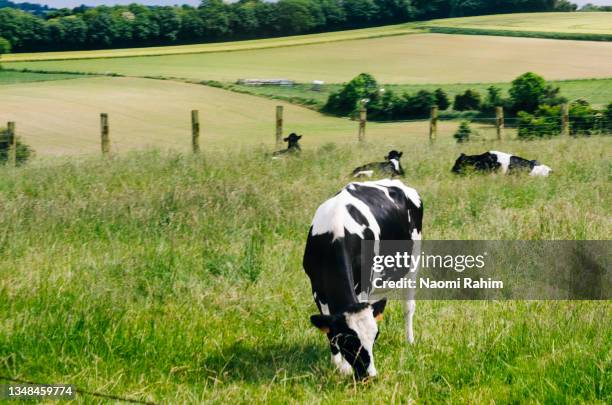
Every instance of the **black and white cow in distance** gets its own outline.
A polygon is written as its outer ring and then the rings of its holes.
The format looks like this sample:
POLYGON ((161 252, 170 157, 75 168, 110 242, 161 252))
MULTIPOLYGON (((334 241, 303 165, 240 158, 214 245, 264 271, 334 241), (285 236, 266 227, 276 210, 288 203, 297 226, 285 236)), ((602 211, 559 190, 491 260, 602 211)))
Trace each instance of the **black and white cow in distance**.
POLYGON ((541 176, 545 177, 549 175, 552 170, 550 167, 541 164, 536 160, 529 160, 503 152, 494 151, 490 151, 479 155, 465 155, 463 152, 453 165, 452 172, 459 174, 471 169, 478 171, 494 172, 501 168, 503 174, 510 174, 520 172, 529 172, 529 176, 541 176))
MULTIPOLYGON (((377 181, 350 183, 334 196, 325 202, 317 209, 308 236, 302 265, 310 279, 314 298, 321 315, 310 316, 312 324, 327 334, 330 344, 332 361, 343 375, 353 373, 358 380, 376 375, 373 352, 374 343, 378 335, 377 319, 382 315, 386 304, 386 298, 373 303, 360 302, 359 296, 368 297, 361 285, 361 240, 404 240, 421 241, 423 206, 417 191, 404 185, 401 181, 385 179, 377 181)), ((412 321, 415 309, 415 303, 412 297, 404 303, 407 338, 411 344, 414 340, 412 321)))
POLYGON ((372 176, 376 170, 386 175, 397 176, 404 176, 404 171, 400 163, 400 159, 404 153, 393 150, 385 157, 385 162, 376 162, 367 164, 354 169, 352 173, 353 177, 372 177, 372 176))
POLYGON ((288 148, 274 152, 272 156, 279 157, 291 153, 296 153, 301 152, 301 148, 298 141, 303 137, 295 133, 291 133, 288 137, 284 138, 283 141, 288 143, 288 148))

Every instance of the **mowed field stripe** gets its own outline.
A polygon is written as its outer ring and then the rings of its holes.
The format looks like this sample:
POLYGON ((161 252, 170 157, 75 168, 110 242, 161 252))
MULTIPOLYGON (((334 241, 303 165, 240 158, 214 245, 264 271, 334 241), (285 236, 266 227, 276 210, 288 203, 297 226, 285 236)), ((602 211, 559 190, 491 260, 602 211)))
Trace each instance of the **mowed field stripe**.
POLYGON ((485 36, 431 34, 407 35, 282 48, 252 50, 235 52, 106 59, 5 63, 6 68, 101 73, 115 73, 133 76, 175 77, 196 80, 214 80, 232 82, 240 78, 285 78, 303 82, 322 80, 333 83, 343 83, 362 72, 368 72, 384 83, 407 83, 418 84, 441 83, 506 82, 527 71, 537 72, 549 80, 610 77, 612 62, 612 42, 597 42, 485 36))
POLYGON ((359 39, 391 36, 422 32, 422 30, 406 24, 379 27, 313 34, 251 40, 214 43, 134 48, 99 50, 53 52, 20 53, 4 55, 3 60, 7 62, 24 61, 61 60, 134 57, 168 55, 240 51, 305 45, 359 39))

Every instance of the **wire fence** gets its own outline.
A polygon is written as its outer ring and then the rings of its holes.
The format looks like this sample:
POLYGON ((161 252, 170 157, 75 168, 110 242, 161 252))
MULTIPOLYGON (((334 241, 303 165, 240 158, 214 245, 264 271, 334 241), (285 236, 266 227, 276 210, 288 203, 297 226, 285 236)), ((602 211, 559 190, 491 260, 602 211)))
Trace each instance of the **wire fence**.
MULTIPOLYGON (((415 131, 428 132, 430 142, 434 143, 439 136, 451 136, 459 130, 461 122, 468 122, 472 135, 488 140, 499 140, 541 138, 560 136, 581 136, 612 134, 612 118, 602 114, 569 114, 568 108, 562 108, 560 116, 520 116, 504 117, 500 107, 495 117, 483 117, 461 118, 450 120, 438 117, 437 108, 433 107, 429 119, 414 119, 387 121, 375 125, 393 124, 397 125, 406 124, 411 128, 406 132, 413 134, 415 131)), ((92 119, 87 123, 89 136, 78 132, 68 138, 73 145, 91 151, 97 149, 106 155, 122 152, 137 147, 153 146, 174 149, 190 149, 195 153, 200 152, 201 129, 198 110, 191 110, 191 123, 186 112, 184 123, 162 117, 152 122, 139 119, 138 113, 112 113, 120 118, 118 126, 113 127, 112 117, 104 113, 100 113, 99 138, 91 137, 92 119), (174 134, 185 133, 184 137, 158 135, 165 132, 174 134), (155 135, 148 135, 151 129, 155 129, 155 135), (119 127, 128 123, 130 128, 119 127), (112 136, 119 131, 121 136, 112 136)), ((15 147, 14 139, 19 136, 19 123, 8 122, 5 129, 0 128, 0 158, 4 155, 11 156, 10 150, 15 147)), ((275 123, 273 138, 277 147, 281 145, 285 127, 293 124, 284 119, 282 106, 277 106, 271 124, 275 123)), ((368 127, 367 111, 363 111, 356 120, 355 140, 360 142, 367 139, 368 127)), ((33 133, 30 129, 26 140, 38 140, 47 135, 33 133)), ((78 116, 74 120, 77 127, 81 124, 78 116)))

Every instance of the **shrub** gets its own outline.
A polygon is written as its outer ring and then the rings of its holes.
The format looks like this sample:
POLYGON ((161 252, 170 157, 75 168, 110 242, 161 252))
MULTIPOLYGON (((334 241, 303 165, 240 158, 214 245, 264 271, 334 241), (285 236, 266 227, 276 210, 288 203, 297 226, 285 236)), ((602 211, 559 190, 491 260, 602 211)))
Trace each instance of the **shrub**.
POLYGON ((403 98, 402 113, 403 111, 404 118, 425 118, 429 117, 431 111, 431 107, 436 104, 436 98, 433 92, 425 90, 419 90, 416 94, 412 95, 405 93, 402 98, 403 98))
POLYGON ((604 125, 604 127, 608 133, 612 133, 612 102, 607 105, 607 106, 603 113, 604 125))
MULTIPOLYGON (((32 149, 27 145, 21 142, 19 138, 17 138, 16 143, 16 163, 19 165, 25 164, 30 158, 33 154, 32 149)), ((6 164, 8 160, 9 145, 8 132, 5 128, 0 128, 0 164, 6 164)))
POLYGON ((590 135, 600 133, 602 132, 602 124, 603 114, 602 114, 591 106, 585 99, 579 99, 572 102, 569 107, 570 123, 570 134, 575 135, 590 135))
POLYGON ((460 124, 459 128, 453 136, 456 139, 457 143, 462 143, 467 142, 469 141, 471 136, 474 135, 469 122, 464 120, 460 124))
POLYGON ((454 102, 454 109, 457 111, 478 110, 481 108, 482 102, 481 96, 476 90, 468 89, 462 94, 456 94, 454 102))
POLYGON ((435 103, 441 111, 447 110, 450 106, 450 101, 447 94, 443 89, 439 88, 434 91, 435 103))

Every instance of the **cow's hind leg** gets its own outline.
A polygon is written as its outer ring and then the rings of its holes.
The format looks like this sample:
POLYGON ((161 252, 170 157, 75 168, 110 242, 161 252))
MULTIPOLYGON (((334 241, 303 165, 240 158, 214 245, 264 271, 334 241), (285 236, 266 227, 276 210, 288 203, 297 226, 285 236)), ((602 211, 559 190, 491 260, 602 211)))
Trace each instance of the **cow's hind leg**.
POLYGON ((413 318, 415 311, 416 305, 416 301, 413 299, 408 299, 403 301, 403 305, 406 331, 406 336, 408 343, 413 344, 414 342, 413 318))

